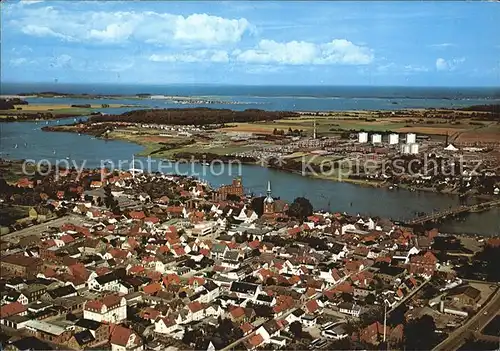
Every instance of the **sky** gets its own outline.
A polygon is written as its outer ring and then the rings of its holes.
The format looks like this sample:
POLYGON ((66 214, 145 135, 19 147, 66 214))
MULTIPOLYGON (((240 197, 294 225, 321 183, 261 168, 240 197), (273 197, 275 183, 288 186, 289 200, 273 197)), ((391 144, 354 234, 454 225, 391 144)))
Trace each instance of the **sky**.
POLYGON ((118 1, 7 1, 1 3, 2 19, 1 69, 3 82, 119 83, 132 84, 331 85, 448 86, 500 86, 500 37, 497 32, 500 21, 500 2, 349 1, 345 2, 229 1, 216 2, 118 1))

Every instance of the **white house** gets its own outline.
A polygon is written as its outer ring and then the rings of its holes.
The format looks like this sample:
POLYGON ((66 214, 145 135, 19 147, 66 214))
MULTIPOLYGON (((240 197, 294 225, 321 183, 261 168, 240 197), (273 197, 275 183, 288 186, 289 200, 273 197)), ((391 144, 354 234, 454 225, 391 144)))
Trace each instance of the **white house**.
POLYGON ((230 292, 235 293, 238 297, 239 298, 245 298, 253 300, 257 299, 256 298, 260 293, 262 291, 260 285, 244 282, 236 281, 231 283, 230 292))
POLYGON ((127 310, 126 299, 117 295, 108 295, 99 300, 91 300, 86 302, 84 306, 84 318, 87 319, 94 320, 98 322, 104 322, 119 323, 127 319, 127 310))
POLYGON ((357 305, 356 304, 343 302, 344 303, 342 303, 338 305, 339 309, 340 312, 346 314, 350 315, 354 317, 359 317, 361 313, 361 307, 357 305))
POLYGON ((110 342, 111 346, 111 351, 140 351, 144 349, 144 345, 142 340, 136 332, 131 329, 118 325, 113 328, 111 332, 110 342))
POLYGON ((91 279, 88 283, 89 290, 100 291, 120 291, 119 282, 119 278, 113 273, 109 273, 104 275, 95 277, 91 279))
POLYGON ((154 324, 154 330, 156 333, 163 334, 170 334, 179 327, 175 321, 175 320, 164 317, 160 317, 158 318, 157 318, 154 324))
POLYGON ((209 303, 213 301, 218 297, 220 296, 220 286, 213 282, 213 281, 209 280, 204 284, 202 288, 205 293, 201 296, 200 301, 200 302, 205 303, 209 303))

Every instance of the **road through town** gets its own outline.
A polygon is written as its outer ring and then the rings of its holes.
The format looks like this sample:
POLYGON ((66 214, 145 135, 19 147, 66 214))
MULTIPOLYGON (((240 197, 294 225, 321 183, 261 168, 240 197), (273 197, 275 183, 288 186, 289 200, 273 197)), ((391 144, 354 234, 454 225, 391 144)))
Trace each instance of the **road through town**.
POLYGON ((498 288, 487 304, 482 308, 467 322, 461 327, 452 332, 447 339, 446 339, 434 348, 435 351, 440 350, 453 351, 458 349, 465 341, 470 332, 479 331, 483 328, 497 315, 500 310, 500 289, 498 288))

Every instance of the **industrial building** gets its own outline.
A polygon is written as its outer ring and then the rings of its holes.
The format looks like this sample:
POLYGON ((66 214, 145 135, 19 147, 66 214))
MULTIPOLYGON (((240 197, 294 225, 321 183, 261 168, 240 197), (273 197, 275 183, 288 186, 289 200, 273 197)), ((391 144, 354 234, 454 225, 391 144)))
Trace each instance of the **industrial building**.
POLYGON ((382 138, 381 134, 373 134, 372 137, 372 144, 378 144, 382 142, 382 138))
POLYGON ((393 133, 389 135, 389 144, 391 145, 395 145, 399 143, 399 135, 395 133, 393 133))
POLYGON ((408 144, 412 144, 416 143, 416 134, 412 133, 408 133, 406 136, 406 143, 408 144))
POLYGON ((401 154, 418 154, 419 152, 419 144, 415 143, 411 144, 405 144, 401 145, 401 151, 400 149, 401 154))
POLYGON ((364 132, 360 132, 359 134, 358 132, 358 142, 361 143, 367 143, 368 141, 368 133, 364 132))

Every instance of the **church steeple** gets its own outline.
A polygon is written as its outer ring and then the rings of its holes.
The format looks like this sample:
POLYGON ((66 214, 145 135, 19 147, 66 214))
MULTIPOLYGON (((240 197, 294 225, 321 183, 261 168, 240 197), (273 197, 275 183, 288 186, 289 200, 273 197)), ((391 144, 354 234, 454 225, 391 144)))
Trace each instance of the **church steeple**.
POLYGON ((271 184, 269 180, 268 182, 267 191, 267 195, 265 199, 265 203, 273 203, 274 201, 274 200, 272 196, 271 189, 271 184))
POLYGON ((264 200, 264 212, 265 214, 269 214, 274 213, 274 200, 272 196, 271 189, 271 184, 269 180, 268 182, 267 191, 267 195, 265 199, 264 200))

